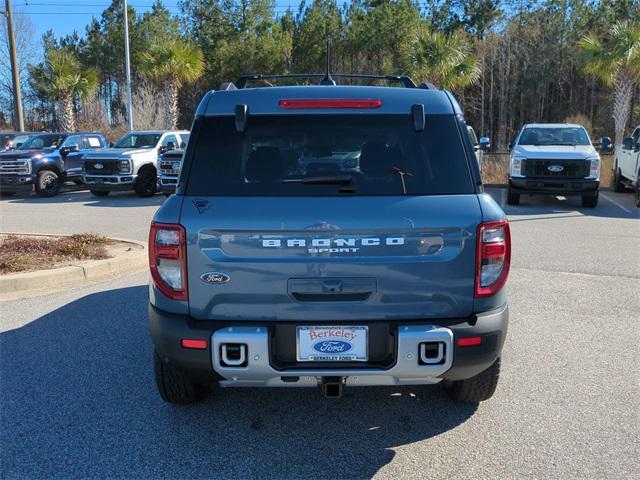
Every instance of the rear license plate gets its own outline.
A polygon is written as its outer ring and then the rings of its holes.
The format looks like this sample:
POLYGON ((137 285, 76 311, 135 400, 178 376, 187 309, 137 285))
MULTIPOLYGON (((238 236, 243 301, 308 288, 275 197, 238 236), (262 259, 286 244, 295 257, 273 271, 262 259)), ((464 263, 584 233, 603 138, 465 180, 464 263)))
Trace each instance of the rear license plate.
POLYGON ((325 361, 329 362, 352 361, 368 361, 368 326, 298 326, 297 331, 297 360, 302 362, 307 361, 325 361))

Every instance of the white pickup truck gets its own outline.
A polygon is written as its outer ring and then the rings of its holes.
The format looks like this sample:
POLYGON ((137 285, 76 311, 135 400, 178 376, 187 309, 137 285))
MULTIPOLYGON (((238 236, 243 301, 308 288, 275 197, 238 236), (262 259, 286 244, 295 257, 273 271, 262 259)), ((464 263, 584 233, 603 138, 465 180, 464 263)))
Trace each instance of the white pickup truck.
POLYGON ((636 205, 640 208, 640 125, 637 125, 630 137, 624 138, 623 143, 616 147, 616 156, 613 168, 612 183, 612 187, 615 192, 623 192, 627 187, 636 189, 636 205))

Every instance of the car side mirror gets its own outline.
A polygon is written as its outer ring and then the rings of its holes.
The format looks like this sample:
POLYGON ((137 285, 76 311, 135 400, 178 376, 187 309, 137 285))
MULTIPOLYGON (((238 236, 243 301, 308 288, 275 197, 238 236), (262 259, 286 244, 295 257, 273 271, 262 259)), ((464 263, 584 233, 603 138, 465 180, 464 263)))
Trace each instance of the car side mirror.
POLYGON ((180 147, 180 149, 184 149, 186 148, 186 144, 185 142, 181 142, 180 147))
POLYGON ((63 155, 67 155, 70 153, 79 151, 79 146, 76 144, 70 144, 72 145, 65 146, 60 148, 60 154, 63 155))
POLYGON ((632 150, 633 148, 633 138, 631 137, 626 137, 625 139, 624 137, 622 144, 622 148, 625 150, 632 150))
POLYGON ((491 146, 490 143, 490 139, 487 137, 481 137, 479 140, 479 146, 481 150, 485 151, 485 152, 489 150, 491 146))
POLYGON ((175 150, 175 143, 171 141, 170 141, 167 143, 166 150, 167 151, 175 150))
POLYGON ((600 148, 600 150, 604 153, 611 153, 613 150, 613 146, 612 141, 610 137, 601 137, 599 142, 598 144, 600 148))

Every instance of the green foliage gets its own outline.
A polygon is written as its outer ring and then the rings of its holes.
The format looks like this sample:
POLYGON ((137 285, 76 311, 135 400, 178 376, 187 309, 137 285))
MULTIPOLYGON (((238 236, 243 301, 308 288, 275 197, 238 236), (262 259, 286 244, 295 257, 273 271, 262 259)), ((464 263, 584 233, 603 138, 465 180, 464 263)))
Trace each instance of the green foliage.
POLYGON ((619 71, 627 71, 637 81, 640 77, 640 20, 627 20, 616 23, 611 29, 610 33, 604 39, 594 35, 587 35, 582 38, 579 43, 583 51, 586 72, 598 78, 608 85, 612 85, 619 71))
POLYGON ((414 57, 415 71, 420 77, 424 78, 442 88, 453 90, 476 83, 480 79, 481 71, 470 41, 461 29, 448 34, 426 28, 417 38, 414 57))
POLYGON ((46 52, 44 62, 31 69, 31 78, 33 87, 41 94, 47 98, 57 100, 63 95, 68 95, 76 97, 82 100, 87 100, 92 96, 97 87, 97 72, 93 69, 82 69, 77 57, 70 51, 64 48, 52 48, 46 52))
POLYGON ((154 45, 147 52, 141 53, 139 67, 143 75, 162 83, 168 82, 179 88, 185 83, 191 83, 200 78, 204 71, 204 64, 202 51, 191 43, 183 40, 168 40, 154 45))

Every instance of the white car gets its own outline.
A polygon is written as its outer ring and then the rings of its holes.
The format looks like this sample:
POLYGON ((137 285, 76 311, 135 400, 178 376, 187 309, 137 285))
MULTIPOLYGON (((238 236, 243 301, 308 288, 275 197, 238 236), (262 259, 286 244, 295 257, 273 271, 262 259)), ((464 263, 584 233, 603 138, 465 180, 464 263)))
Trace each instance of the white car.
POLYGON ((623 143, 616 147, 616 156, 613 168, 612 187, 616 192, 622 192, 628 187, 636 189, 636 203, 640 206, 638 198, 638 192, 640 192, 640 124, 633 131, 630 137, 624 138, 623 143))
POLYGON ((581 196, 583 207, 594 208, 598 201, 601 160, 584 127, 576 124, 528 124, 523 127, 510 147, 509 182, 507 203, 511 205, 520 204, 520 194, 543 195, 581 196))
POLYGON ((134 190, 140 196, 146 197, 154 194, 157 188, 158 156, 172 150, 184 147, 188 141, 189 131, 138 131, 130 132, 109 148, 84 156, 84 182, 95 196, 107 196, 111 191, 134 190))

